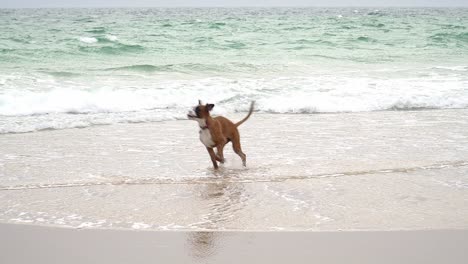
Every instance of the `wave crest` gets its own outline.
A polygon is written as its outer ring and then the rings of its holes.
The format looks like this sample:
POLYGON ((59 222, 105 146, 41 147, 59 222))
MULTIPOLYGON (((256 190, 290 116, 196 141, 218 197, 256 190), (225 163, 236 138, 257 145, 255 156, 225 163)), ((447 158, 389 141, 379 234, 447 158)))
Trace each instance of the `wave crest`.
MULTIPOLYGON (((225 114, 248 111, 249 101, 257 100, 256 111, 271 113, 292 113, 299 114, 379 111, 389 110, 394 111, 461 108, 468 108, 467 80, 452 77, 437 79, 418 78, 412 79, 382 79, 358 77, 330 76, 262 78, 209 78, 163 79, 159 76, 150 75, 134 79, 137 83, 128 81, 129 75, 116 75, 112 78, 100 78, 91 80, 85 75, 79 75, 71 82, 67 76, 52 79, 43 90, 23 89, 11 89, 15 84, 24 85, 24 78, 10 78, 4 81, 2 87, 6 87, 0 95, 0 122, 3 133, 40 129, 73 127, 124 122, 150 122, 174 119, 184 119, 187 109, 196 104, 198 99, 216 104, 215 114, 225 114)), ((181 65, 164 65, 160 66, 143 64, 112 68, 108 70, 145 72, 159 71, 166 67, 170 70, 181 65)), ((195 65, 183 65, 187 67, 200 67, 195 65)))
POLYGON ((78 39, 82 42, 90 44, 95 43, 99 42, 98 41, 98 39, 93 37, 81 37, 78 39))
POLYGON ((79 50, 83 52, 90 53, 106 54, 111 55, 119 54, 124 53, 136 53, 144 51, 145 49, 143 46, 139 45, 133 45, 118 43, 114 44, 116 45, 102 46, 93 46, 79 47, 79 50))

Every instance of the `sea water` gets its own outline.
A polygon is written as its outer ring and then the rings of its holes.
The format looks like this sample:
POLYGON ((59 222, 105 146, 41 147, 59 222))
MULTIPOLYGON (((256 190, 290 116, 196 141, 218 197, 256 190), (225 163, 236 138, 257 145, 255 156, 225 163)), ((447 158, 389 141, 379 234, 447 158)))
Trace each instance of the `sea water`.
POLYGON ((184 119, 188 108, 196 104, 198 99, 216 104, 215 115, 247 111, 251 100, 257 100, 256 110, 268 113, 293 113, 300 114, 462 108, 468 107, 468 9, 430 8, 288 8, 201 8, 139 9, 0 9, 0 133, 30 132, 47 129, 59 129, 125 122, 149 122, 184 119))

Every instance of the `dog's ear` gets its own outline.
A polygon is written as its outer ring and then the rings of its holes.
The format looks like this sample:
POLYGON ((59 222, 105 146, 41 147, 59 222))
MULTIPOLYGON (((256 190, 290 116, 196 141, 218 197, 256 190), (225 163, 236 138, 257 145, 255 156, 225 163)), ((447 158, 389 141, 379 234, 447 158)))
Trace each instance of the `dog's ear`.
POLYGON ((208 111, 211 111, 213 109, 215 105, 213 104, 207 104, 206 107, 208 111))
POLYGON ((202 102, 199 98, 198 103, 200 105, 202 105, 202 102))

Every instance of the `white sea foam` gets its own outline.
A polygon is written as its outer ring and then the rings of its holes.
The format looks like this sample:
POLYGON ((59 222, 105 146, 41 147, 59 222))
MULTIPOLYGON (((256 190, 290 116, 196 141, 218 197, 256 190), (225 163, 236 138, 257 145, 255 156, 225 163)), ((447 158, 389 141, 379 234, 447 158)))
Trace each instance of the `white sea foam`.
POLYGON ((445 70, 451 71, 466 72, 468 71, 468 66, 435 66, 434 69, 445 70))
POLYGON ((17 115, 32 115, 58 113, 69 113, 74 114, 112 112, 119 112, 141 110, 162 106, 163 100, 159 100, 157 95, 147 91, 115 90, 109 89, 99 89, 94 91, 66 89, 53 89, 53 90, 42 92, 37 92, 27 91, 20 93, 16 91, 4 94, 0 96, 0 100, 2 103, 0 107, 0 115, 14 116, 17 115))
POLYGON ((112 35, 108 35, 104 36, 107 37, 105 38, 111 41, 117 41, 118 38, 116 36, 112 35))
POLYGON ((152 226, 144 223, 142 223, 136 222, 138 223, 133 223, 131 227, 134 229, 147 229, 151 227, 152 226))
POLYGON ((82 42, 91 44, 92 43, 96 43, 99 41, 96 38, 92 37, 81 37, 78 39, 82 42))
POLYGON ((0 95, 0 133, 23 132, 47 129, 58 129, 124 122, 152 122, 166 120, 185 119, 187 110, 195 104, 198 99, 216 104, 214 114, 224 114, 247 111, 250 100, 257 100, 256 110, 271 113, 316 113, 400 110, 460 108, 468 108, 468 81, 455 78, 435 79, 416 78, 412 79, 386 79, 325 76, 313 77, 289 77, 270 79, 243 79, 211 78, 176 80, 142 79, 138 87, 128 86, 128 82, 118 82, 114 79, 86 83, 48 82, 45 90, 11 89, 3 91, 0 95))

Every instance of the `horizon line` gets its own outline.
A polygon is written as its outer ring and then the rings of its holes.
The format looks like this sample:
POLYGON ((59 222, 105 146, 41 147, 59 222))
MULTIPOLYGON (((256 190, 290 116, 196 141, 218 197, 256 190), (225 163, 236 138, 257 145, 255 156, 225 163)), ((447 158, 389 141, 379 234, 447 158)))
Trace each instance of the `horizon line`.
POLYGON ((468 5, 464 6, 442 6, 432 5, 422 6, 416 5, 412 6, 398 5, 378 6, 366 5, 342 5, 344 6, 338 5, 333 6, 321 5, 293 5, 289 6, 285 5, 259 6, 215 6, 217 5, 209 6, 192 6, 188 5, 172 6, 131 6, 123 5, 121 6, 57 6, 17 7, 0 7, 0 9, 48 9, 71 8, 104 8, 108 9, 115 8, 168 8, 166 9, 175 8, 224 8, 228 9, 235 8, 468 8, 468 5))

